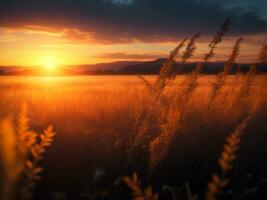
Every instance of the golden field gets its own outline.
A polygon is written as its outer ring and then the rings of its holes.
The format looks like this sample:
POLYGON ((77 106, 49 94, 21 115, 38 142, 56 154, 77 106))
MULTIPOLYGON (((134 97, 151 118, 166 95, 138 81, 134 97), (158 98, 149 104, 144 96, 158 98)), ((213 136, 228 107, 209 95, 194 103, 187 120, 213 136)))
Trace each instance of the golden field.
MULTIPOLYGON (((132 123, 138 113, 145 104, 145 101, 149 98, 149 94, 143 82, 136 76, 94 76, 60 77, 11 77, 1 77, 0 85, 1 85, 0 101, 1 109, 0 116, 1 118, 18 113, 23 102, 27 103, 30 109, 29 116, 32 120, 31 125, 37 128, 42 128, 51 124, 63 134, 76 134, 72 132, 84 133, 96 129, 106 129, 106 131, 116 131, 115 126, 125 127, 132 123)), ((198 80, 198 87, 194 93, 189 106, 191 112, 196 113, 196 111, 205 113, 205 106, 208 106, 210 94, 212 89, 212 82, 215 82, 216 76, 212 75, 205 75, 198 80)), ((217 107, 221 109, 229 109, 224 112, 235 112, 227 107, 234 103, 239 103, 235 98, 244 81, 244 77, 240 76, 237 81, 235 76, 229 76, 222 92, 222 102, 219 101, 217 107)), ((249 106, 255 106, 266 101, 267 96, 266 79, 266 75, 259 75, 253 85, 252 95, 247 95, 249 106)), ((176 78, 174 85, 167 90, 175 91, 180 89, 182 83, 186 77, 181 75, 176 78)), ((156 80, 156 76, 143 76, 152 83, 156 80)), ((167 97, 162 104, 169 105, 169 100, 167 97)), ((229 116, 225 113, 226 118, 236 116, 229 116)), ((160 108, 157 108, 157 114, 159 112, 160 108)))
MULTIPOLYGON (((120 188, 110 193, 119 176, 134 173, 125 166, 130 165, 144 180, 144 184, 151 184, 154 190, 164 196, 164 184, 174 189, 182 187, 185 183, 189 183, 192 191, 188 194, 177 193, 177 196, 186 195, 183 199, 187 199, 187 195, 195 194, 200 197, 204 195, 211 175, 216 172, 219 158, 226 137, 249 115, 251 116, 241 136, 241 145, 239 155, 233 167, 231 188, 239 195, 243 195, 252 188, 258 188, 256 192, 248 193, 248 197, 255 195, 262 195, 259 183, 255 184, 255 179, 264 180, 267 151, 265 146, 267 113, 267 77, 263 74, 257 74, 246 95, 242 93, 248 81, 248 74, 239 73, 235 75, 229 75, 216 97, 211 101, 217 75, 201 75, 197 81, 197 86, 187 98, 183 108, 182 117, 176 119, 176 113, 180 113, 179 107, 175 107, 172 102, 181 94, 188 76, 179 74, 172 85, 166 89, 155 106, 151 111, 151 116, 146 123, 147 129, 142 136, 140 130, 134 131, 139 115, 149 102, 151 95, 142 80, 136 76, 96 76, 50 77, 0 77, 0 118, 10 117, 15 123, 19 118, 22 104, 27 104, 29 121, 29 126, 38 132, 51 125, 56 133, 53 144, 47 151, 45 156, 41 163, 45 170, 42 174, 42 180, 38 183, 35 195, 37 199, 54 198, 58 195, 72 199, 82 199, 93 194, 100 197, 108 193, 115 199, 118 191, 126 200, 128 192, 120 188), (137 151, 131 141, 132 137, 136 139, 139 134, 143 142, 137 151), (171 130, 170 124, 180 123, 175 128, 174 132, 163 134, 167 127, 171 130), (100 171, 103 176, 104 180, 96 180, 95 175, 100 171), (247 182, 247 186, 240 187, 240 182, 244 178, 247 182), (159 137, 160 144, 156 143, 159 137), (139 150, 144 150, 140 155, 139 150)), ((157 80, 157 76, 144 76, 151 84, 157 80)))

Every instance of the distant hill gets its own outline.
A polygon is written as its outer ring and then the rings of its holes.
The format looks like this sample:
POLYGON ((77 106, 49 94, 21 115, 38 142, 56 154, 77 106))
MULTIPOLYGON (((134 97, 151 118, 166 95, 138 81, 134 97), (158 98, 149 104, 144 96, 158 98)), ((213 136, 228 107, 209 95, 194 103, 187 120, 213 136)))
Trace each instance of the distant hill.
POLYGON ((161 58, 156 60, 144 62, 136 64, 129 65, 122 68, 122 69, 118 71, 123 74, 154 74, 158 73, 163 63, 167 61, 167 59, 165 58, 161 58))
MULTIPOLYGON (((158 74, 163 63, 167 61, 167 59, 162 58, 152 61, 144 62, 139 64, 131 65, 125 67, 118 71, 118 73, 123 74, 158 74)), ((203 73, 210 74, 216 74, 222 70, 223 68, 224 63, 222 62, 208 62, 210 63, 205 63, 203 69, 203 73)), ((176 63, 177 71, 178 74, 183 74, 191 72, 195 68, 197 63, 187 63, 179 67, 179 63, 176 63)), ((237 70, 238 67, 241 72, 246 72, 249 70, 250 64, 233 64, 232 68, 230 72, 231 73, 235 73, 237 70)), ((267 73, 267 65, 262 66, 258 67, 258 71, 267 73)))
MULTIPOLYGON (((57 75, 107 75, 130 74, 158 74, 163 63, 167 61, 166 57, 155 60, 149 61, 140 62, 142 61, 122 61, 107 63, 102 63, 90 65, 80 65, 64 66, 58 67, 57 71, 57 75)), ((21 67, 17 66, 9 67, 0 67, 0 75, 45 75, 39 67, 21 67)), ((210 74, 215 74, 219 72, 223 69, 223 62, 210 62, 204 64, 203 73, 210 74)), ((191 71, 195 68, 197 63, 189 63, 182 65, 184 66, 179 66, 179 63, 176 63, 177 69, 177 74, 183 74, 187 73, 191 71)), ((235 73, 238 67, 239 67, 241 71, 245 72, 249 70, 249 64, 234 64, 231 73, 235 73)), ((258 67, 258 71, 267 73, 267 63, 263 66, 258 67)))
MULTIPOLYGON (((106 73, 110 74, 115 73, 119 71, 123 68, 129 65, 134 65, 144 63, 141 61, 117 61, 115 62, 104 63, 92 64, 72 65, 58 67, 57 71, 59 71, 61 75, 68 75, 99 74, 106 73)), ((34 66, 30 67, 24 66, 0 66, 0 75, 42 75, 42 69, 40 72, 41 66, 34 66)))
POLYGON ((11 75, 16 74, 23 71, 27 70, 29 67, 19 66, 0 66, 0 75, 11 75))
POLYGON ((117 61, 115 62, 104 63, 92 64, 78 65, 70 66, 68 67, 74 68, 78 70, 83 70, 88 71, 86 70, 93 71, 101 70, 103 71, 107 70, 118 71, 125 67, 129 65, 134 65, 144 63, 141 61, 117 61))

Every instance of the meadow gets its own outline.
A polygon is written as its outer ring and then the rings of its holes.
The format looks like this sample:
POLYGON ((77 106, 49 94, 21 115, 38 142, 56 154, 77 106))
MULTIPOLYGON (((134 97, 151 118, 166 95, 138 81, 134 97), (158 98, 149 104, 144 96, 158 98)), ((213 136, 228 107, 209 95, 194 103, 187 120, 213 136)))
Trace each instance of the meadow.
MULTIPOLYGON (((138 115, 147 103, 150 95, 142 80, 135 76, 83 76, 81 77, 2 77, 0 82, 1 88, 0 98, 1 110, 1 118, 11 116, 16 119, 21 109, 22 102, 26 102, 28 107, 28 115, 30 119, 30 127, 34 130, 40 131, 49 125, 53 125, 55 136, 53 145, 49 148, 41 164, 45 169, 42 175, 42 179, 38 184, 36 190, 36 199, 52 199, 61 196, 72 199, 90 199, 92 194, 103 196, 108 190, 113 199, 124 197, 115 196, 124 194, 126 200, 129 191, 122 186, 113 186, 114 182, 121 176, 127 163, 128 151, 128 143, 138 115), (99 180, 95 177, 99 175, 99 180)), ((226 138, 252 109, 256 109, 243 134, 239 155, 234 167, 232 184, 235 191, 231 195, 244 195, 252 188, 256 190, 246 197, 265 194, 260 188, 265 186, 267 150, 265 144, 266 139, 267 101, 266 75, 257 75, 249 95, 238 97, 239 92, 246 80, 246 76, 240 74, 239 78, 234 75, 228 77, 220 96, 214 105, 214 111, 209 111, 212 88, 211 83, 216 81, 216 76, 208 75, 199 78, 197 88, 188 102, 183 118, 173 137, 168 154, 164 156, 151 176, 151 181, 144 177, 143 184, 152 184, 157 192, 161 191, 164 185, 167 197, 170 189, 180 188, 186 183, 190 184, 190 193, 202 195, 205 190, 212 173, 218 171, 218 159, 226 138)), ((155 139, 166 122, 167 112, 172 100, 174 91, 178 93, 187 77, 182 75, 177 77, 173 85, 165 92, 170 94, 160 100, 159 104, 153 114, 150 131, 155 139)), ((145 177, 146 160, 149 158, 137 155, 135 166, 137 171, 145 177)), ((176 194, 184 199, 189 198, 183 190, 176 194)), ((156 80, 156 76, 146 76, 147 81, 153 82, 156 80)), ((155 156, 159 156, 163 152, 158 152, 155 156)))

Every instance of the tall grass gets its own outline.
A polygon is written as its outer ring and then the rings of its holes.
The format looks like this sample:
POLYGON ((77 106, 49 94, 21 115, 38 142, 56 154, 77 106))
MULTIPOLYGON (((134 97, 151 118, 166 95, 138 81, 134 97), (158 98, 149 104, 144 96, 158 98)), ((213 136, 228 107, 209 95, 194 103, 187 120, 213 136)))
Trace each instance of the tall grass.
MULTIPOLYGON (((169 109, 169 113, 167 118, 168 122, 162 126, 162 133, 158 137, 154 138, 148 137, 146 133, 149 128, 149 120, 153 112, 153 110, 157 105, 157 100, 161 95, 163 90, 171 84, 175 78, 178 71, 179 71, 179 67, 183 66, 193 55, 196 49, 195 41, 200 37, 200 33, 197 33, 191 38, 186 47, 186 48, 181 57, 181 61, 178 65, 178 69, 174 69, 174 59, 184 45, 186 39, 181 43, 171 52, 168 60, 162 67, 156 82, 153 86, 148 87, 153 89, 154 94, 151 95, 151 100, 149 104, 149 108, 153 108, 147 110, 143 110, 141 116, 146 115, 146 119, 140 118, 137 119, 137 128, 134 129, 137 134, 134 141, 133 150, 130 151, 131 154, 136 153, 136 148, 145 147, 149 145, 150 152, 151 156, 150 163, 151 168, 153 169, 157 162, 163 159, 167 153, 173 136, 179 125, 179 121, 183 113, 184 108, 191 94, 197 86, 197 81, 200 73, 204 63, 198 63, 196 69, 191 72, 183 83, 181 92, 180 90, 179 93, 181 95, 175 95, 175 97, 172 101, 171 105, 169 109), (148 140, 148 143, 151 141, 150 145, 146 143, 141 143, 145 140, 148 140)), ((214 51, 217 46, 222 40, 222 38, 228 30, 230 25, 230 19, 227 19, 220 29, 215 35, 209 45, 210 48, 208 53, 204 55, 203 62, 208 62, 214 55, 214 51)), ((142 78, 147 86, 150 84, 142 78)))
POLYGON ((212 92, 210 100, 209 111, 213 112, 215 108, 214 109, 214 105, 218 96, 222 89, 225 84, 227 78, 230 72, 232 66, 236 59, 239 54, 240 50, 240 45, 242 42, 243 38, 239 38, 236 42, 228 59, 227 62, 225 62, 223 69, 223 71, 219 73, 218 74, 216 77, 216 81, 213 83, 212 88, 212 92))
POLYGON ((234 132, 229 135, 226 139, 226 142, 223 148, 223 150, 219 159, 220 170, 220 174, 213 174, 211 180, 208 185, 208 189, 206 193, 206 199, 209 200, 214 200, 219 199, 219 196, 222 195, 223 190, 229 183, 230 179, 228 176, 233 167, 233 163, 235 160, 237 156, 237 152, 239 148, 241 139, 241 136, 243 131, 246 127, 250 117, 248 117, 239 125, 238 125, 234 132))
POLYGON ((36 181, 40 179, 40 174, 43 170, 39 163, 48 146, 50 146, 53 140, 54 134, 51 126, 46 129, 42 134, 30 130, 29 125, 29 119, 27 113, 27 108, 26 104, 23 104, 22 108, 17 120, 17 126, 13 125, 12 120, 8 118, 1 120, 0 125, 0 132, 1 142, 0 146, 1 150, 1 157, 0 170, 1 174, 0 183, 0 196, 2 200, 18 199, 25 200, 31 199, 33 196, 33 190, 36 184, 36 181))
POLYGON ((132 191, 132 195, 134 200, 158 200, 158 194, 153 192, 152 188, 153 187, 149 186, 145 189, 143 189, 141 185, 141 181, 136 173, 133 173, 132 177, 128 176, 125 176, 124 179, 125 182, 131 190, 132 191))
POLYGON ((137 124, 136 133, 133 144, 130 151, 129 158, 130 162, 133 158, 134 153, 138 155, 140 151, 140 148, 147 148, 152 138, 148 133, 150 120, 152 115, 155 110, 158 103, 159 98, 161 97, 162 93, 175 79, 177 72, 182 65, 189 59, 193 56, 195 49, 196 51, 195 41, 200 37, 200 33, 197 33, 190 39, 187 45, 185 50, 182 55, 181 59, 181 63, 176 67, 174 66, 175 62, 174 58, 179 52, 186 42, 186 38, 171 52, 168 60, 162 67, 158 77, 156 81, 152 87, 153 88, 153 92, 149 98, 150 99, 147 110, 143 110, 141 115, 145 115, 145 118, 137 118, 137 124))
MULTIPOLYGON (((173 95, 169 103, 168 110, 164 113, 165 115, 163 122, 160 126, 160 130, 158 135, 153 134, 148 135, 151 126, 148 119, 142 121, 144 126, 139 126, 136 133, 135 144, 136 151, 143 149, 149 148, 149 161, 150 173, 155 169, 156 165, 167 157, 173 141, 177 133, 181 134, 184 130, 184 124, 186 120, 186 115, 190 114, 190 107, 188 105, 192 99, 192 96, 197 87, 197 82, 201 71, 205 62, 207 62, 215 55, 214 51, 216 47, 222 40, 222 38, 229 29, 230 21, 229 18, 222 26, 220 31, 218 31, 209 45, 210 48, 208 53, 204 55, 203 62, 198 63, 196 67, 186 78, 179 89, 175 90, 176 94, 173 95), (136 144, 142 144, 140 145, 136 147, 136 144)), ((225 107, 227 95, 223 93, 223 89, 225 89, 227 80, 232 70, 232 67, 236 60, 240 52, 240 46, 243 40, 243 37, 237 39, 233 47, 228 59, 224 64, 222 72, 217 74, 215 82, 212 83, 212 88, 206 111, 207 120, 212 125, 221 120, 225 111, 225 107)), ((222 176, 213 175, 213 178, 209 185, 209 190, 206 196, 207 199, 216 199, 216 195, 221 192, 222 188, 226 186, 228 182, 225 177, 232 167, 232 162, 235 157, 235 153, 238 148, 241 134, 246 125, 249 118, 247 118, 237 128, 234 133, 229 136, 220 160, 220 165, 222 169, 222 176)), ((238 116, 232 123, 244 115, 248 115, 252 112, 255 112, 255 107, 251 108, 249 107, 245 108, 244 106, 252 106, 247 102, 241 102, 239 98, 251 95, 251 88, 253 85, 256 75, 256 65, 251 65, 250 69, 244 79, 243 84, 240 88, 236 98, 231 103, 231 108, 236 110, 238 116)), ((191 38, 181 58, 181 64, 185 63, 193 54, 196 48, 195 44, 195 40, 199 37, 199 33, 191 38)), ((266 46, 263 46, 259 56, 260 63, 266 62, 266 46)), ((170 74, 164 74, 165 70, 161 70, 157 82, 165 81, 164 77, 170 74)), ((146 110, 148 116, 152 116, 152 110, 146 110)), ((238 80, 241 73, 237 73, 234 82, 238 80)), ((165 89, 168 85, 162 84, 160 90, 165 89)), ((174 73, 170 82, 174 80, 176 76, 176 70, 174 73)), ((152 88, 147 80, 143 80, 145 84, 152 88)), ((160 106, 154 101, 152 105, 153 107, 160 106)), ((233 92, 235 85, 233 85, 231 91, 233 92)), ((165 69, 164 64, 161 69, 165 69)), ((160 91, 158 94, 162 94, 160 91)), ((162 103, 168 103, 163 101, 162 103)), ((146 151, 140 151, 144 153, 146 151)))
MULTIPOLYGON (((175 79, 176 73, 176 67, 174 66, 175 62, 175 57, 179 54, 180 50, 184 47, 185 43, 187 40, 187 38, 185 38, 170 54, 167 62, 164 63, 156 80, 154 84, 149 86, 149 90, 152 91, 151 93, 147 104, 141 112, 136 121, 136 123, 133 130, 137 134, 133 140, 133 144, 134 146, 138 145, 138 144, 147 131, 149 120, 154 110, 158 100, 160 96, 166 87, 175 79)), ((186 58, 186 57, 182 58, 185 62, 186 58)), ((145 81, 146 85, 150 83, 146 81, 145 81)), ((192 44, 192 39, 191 41, 191 46, 192 44)), ((189 44, 187 48, 188 49, 189 48, 189 44)))
MULTIPOLYGON (((180 121, 183 117, 185 107, 188 102, 191 95, 197 87, 197 81, 201 72, 203 65, 207 62, 215 55, 214 51, 217 46, 222 40, 222 38, 228 30, 230 25, 230 19, 227 19, 221 27, 219 31, 215 34, 212 40, 209 45, 210 48, 208 53, 203 56, 203 62, 198 63, 196 67, 190 74, 186 76, 186 78, 182 84, 181 88, 177 95, 175 95, 170 106, 166 124, 163 127, 161 134, 153 140, 150 144, 150 164, 152 170, 160 160, 161 161, 167 154, 173 138, 180 124, 180 121)), ((199 34, 196 34, 191 40, 182 58, 183 64, 188 59, 193 56, 193 53, 196 49, 195 43, 195 39, 199 37, 199 34)))

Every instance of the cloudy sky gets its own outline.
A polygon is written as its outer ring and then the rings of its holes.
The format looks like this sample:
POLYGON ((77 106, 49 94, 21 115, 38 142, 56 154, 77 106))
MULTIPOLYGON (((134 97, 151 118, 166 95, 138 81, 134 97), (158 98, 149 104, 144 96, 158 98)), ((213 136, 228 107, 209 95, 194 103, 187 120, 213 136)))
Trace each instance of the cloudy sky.
POLYGON ((221 60, 227 56, 235 40, 241 36, 245 37, 239 62, 251 62, 257 59, 257 54, 262 44, 267 42, 267 0, 261 0, 134 0, 0 0, 0 65, 41 65, 49 59, 59 64, 79 64, 105 62, 120 60, 148 60, 166 56, 173 47, 186 36, 190 37, 195 33, 201 31, 203 37, 197 42, 198 50, 193 60, 197 60, 207 51, 208 43, 212 36, 227 17, 231 16, 233 21, 232 27, 226 39, 217 51, 216 60, 221 60))

